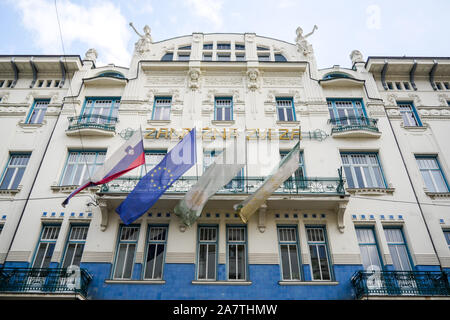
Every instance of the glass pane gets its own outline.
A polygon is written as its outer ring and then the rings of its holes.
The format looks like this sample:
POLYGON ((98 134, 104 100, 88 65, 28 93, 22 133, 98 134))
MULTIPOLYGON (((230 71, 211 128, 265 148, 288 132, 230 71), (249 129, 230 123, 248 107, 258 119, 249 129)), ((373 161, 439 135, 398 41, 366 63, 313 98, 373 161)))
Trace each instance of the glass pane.
POLYGON ((289 248, 291 265, 292 275, 292 279, 295 280, 300 280, 300 272, 298 256, 297 247, 296 245, 290 245, 289 248))
POLYGON ((389 250, 393 261, 394 269, 397 271, 401 271, 402 269, 402 265, 397 252, 396 245, 389 245, 389 250))
POLYGON ((354 185, 353 177, 351 172, 351 168, 347 166, 344 166, 345 177, 347 181, 348 187, 351 188, 355 188, 355 183, 354 185))
POLYGON ((375 186, 373 182, 372 183, 372 179, 370 173, 370 168, 368 167, 363 167, 364 173, 364 175, 366 179, 367 183, 367 187, 371 187, 375 186))
POLYGON ((149 244, 148 247, 147 257, 146 264, 146 268, 144 276, 144 278, 149 279, 151 279, 153 276, 154 262, 155 258, 156 246, 155 244, 149 244))
POLYGON ((216 277, 216 245, 214 244, 209 244, 208 247, 208 279, 215 279, 216 277))
POLYGON ((278 120, 281 121, 286 121, 285 119, 284 112, 284 108, 278 108, 278 120))
POLYGON ((66 268, 72 264, 72 260, 75 250, 76 244, 69 244, 69 245, 67 249, 63 265, 63 268, 66 268))
POLYGON ((242 279, 241 280, 245 279, 245 249, 244 245, 239 245, 237 246, 238 254, 238 279, 242 279))
POLYGON ((198 278, 201 279, 206 279, 206 273, 207 245, 203 244, 201 244, 199 248, 199 253, 198 272, 198 278))
POLYGON ((291 275, 290 271, 289 258, 288 245, 282 245, 280 246, 281 254, 282 274, 283 281, 284 280, 291 280, 291 275))
POLYGON ((237 245, 229 245, 229 253, 228 251, 229 259, 228 263, 229 269, 229 279, 237 279, 236 261, 237 257, 236 255, 237 245))
POLYGON ((47 247, 47 250, 45 254, 44 260, 41 267, 44 268, 48 268, 50 264, 51 260, 55 245, 54 243, 49 243, 47 247))
POLYGON ((410 266, 408 254, 405 246, 403 245, 398 245, 397 248, 397 250, 401 264, 402 268, 398 270, 409 271, 411 270, 411 266, 410 266))
POLYGON ((320 262, 322 274, 322 280, 330 280, 330 274, 329 269, 327 256, 326 249, 325 245, 319 245, 318 248, 319 250, 320 262))
POLYGON ((294 120, 293 115, 293 110, 290 108, 286 108, 287 117, 287 121, 292 121, 294 120))
POLYGON ((15 168, 8 168, 5 175, 4 176, 2 183, 0 187, 0 189, 9 189, 9 185, 15 170, 15 168))
POLYGON ((120 244, 119 247, 117 259, 116 263, 116 267, 115 271, 114 278, 122 278, 123 276, 123 272, 125 261, 125 257, 127 249, 127 246, 123 244, 120 244))
POLYGON ((132 269, 133 265, 134 256, 135 244, 128 244, 128 249, 126 259, 124 273, 123 277, 126 278, 131 278, 132 269))
POLYGON ((162 279, 162 273, 163 267, 164 255, 165 245, 163 244, 159 244, 157 245, 156 256, 155 266, 154 277, 152 278, 157 279, 162 279))
POLYGON ((309 248, 310 248, 311 262, 312 271, 313 279, 316 280, 321 279, 320 269, 317 251, 316 245, 310 245, 309 248))
MULTIPOLYGON (((442 175, 440 170, 433 170, 432 173, 436 187, 437 192, 447 192, 448 190, 442 175)), ((17 180, 17 179, 18 178, 14 179, 17 180)))
POLYGON ((41 267, 45 252, 47 248, 47 243, 40 243, 39 248, 34 261, 33 268, 39 268, 41 267))
POLYGON ((370 256, 371 265, 376 266, 380 269, 378 270, 382 270, 382 266, 380 261, 378 251, 376 245, 367 246, 369 258, 370 256))
POLYGON ((360 167, 354 167, 355 174, 358 184, 357 188, 362 188, 366 187, 364 183, 362 172, 362 168, 360 167))

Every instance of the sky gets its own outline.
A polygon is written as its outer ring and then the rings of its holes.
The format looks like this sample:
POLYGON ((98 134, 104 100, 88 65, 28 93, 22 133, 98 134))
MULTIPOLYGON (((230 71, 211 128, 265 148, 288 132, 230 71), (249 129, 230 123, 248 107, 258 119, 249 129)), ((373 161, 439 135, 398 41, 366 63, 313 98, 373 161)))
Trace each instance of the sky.
POLYGON ((129 25, 131 21, 141 34, 144 26, 149 25, 154 42, 197 32, 210 33, 242 33, 249 32, 294 43, 296 27, 301 26, 305 34, 310 32, 315 24, 319 27, 308 40, 313 46, 319 69, 336 65, 351 68, 350 52, 355 49, 361 51, 365 59, 370 56, 450 56, 450 43, 448 33, 449 0, 387 0, 278 0, 274 1, 258 0, 0 0, 0 55, 39 54, 57 54, 80 55, 82 59, 89 48, 94 48, 98 51, 97 66, 112 63, 119 66, 129 66, 134 44, 139 39, 129 25))

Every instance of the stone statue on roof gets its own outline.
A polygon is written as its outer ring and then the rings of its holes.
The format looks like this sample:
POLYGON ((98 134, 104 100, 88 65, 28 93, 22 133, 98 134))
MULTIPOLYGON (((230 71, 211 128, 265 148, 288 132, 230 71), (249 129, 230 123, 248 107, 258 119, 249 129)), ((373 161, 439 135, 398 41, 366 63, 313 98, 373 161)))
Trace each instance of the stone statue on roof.
POLYGON ((144 33, 145 34, 141 34, 137 31, 132 22, 129 23, 129 24, 135 32, 140 38, 135 44, 135 50, 141 54, 150 51, 150 47, 152 43, 151 32, 151 28, 147 25, 145 25, 143 29, 144 33))
POLYGON ((297 34, 296 41, 298 51, 302 52, 305 56, 313 52, 312 47, 308 42, 306 39, 314 33, 314 31, 318 29, 317 25, 314 25, 314 26, 311 32, 305 35, 303 35, 303 29, 299 26, 296 30, 296 36, 297 34))

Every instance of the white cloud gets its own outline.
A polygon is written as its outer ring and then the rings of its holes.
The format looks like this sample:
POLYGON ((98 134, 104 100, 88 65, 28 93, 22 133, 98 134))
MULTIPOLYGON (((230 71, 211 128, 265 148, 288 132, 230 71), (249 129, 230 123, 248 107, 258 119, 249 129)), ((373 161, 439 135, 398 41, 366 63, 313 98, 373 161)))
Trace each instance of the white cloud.
MULTIPOLYGON (((72 52, 72 45, 78 43, 84 44, 89 48, 95 48, 99 55, 97 62, 98 65, 110 63, 123 66, 129 65, 130 55, 127 51, 127 44, 130 38, 130 30, 127 21, 118 8, 108 1, 97 1, 88 6, 83 6, 68 0, 57 1, 58 13, 66 54, 76 54, 85 55, 78 52, 72 52)), ((12 3, 21 12, 23 25, 34 34, 34 41, 44 54, 58 54, 62 52, 62 47, 54 1, 49 0, 17 0, 12 3)))
POLYGON ((187 4, 192 5, 193 13, 198 16, 208 20, 214 24, 215 28, 220 29, 223 24, 222 14, 221 16, 222 0, 187 0, 187 4))

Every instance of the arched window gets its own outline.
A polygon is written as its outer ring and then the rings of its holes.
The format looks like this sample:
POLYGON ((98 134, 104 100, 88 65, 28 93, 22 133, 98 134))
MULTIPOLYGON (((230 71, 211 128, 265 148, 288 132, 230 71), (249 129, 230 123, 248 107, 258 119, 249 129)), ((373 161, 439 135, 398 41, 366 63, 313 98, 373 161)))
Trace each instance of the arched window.
POLYGON ((122 74, 117 72, 110 71, 108 72, 104 72, 98 75, 98 77, 113 77, 123 79, 125 78, 122 74))
POLYGON ((275 57, 275 61, 280 62, 286 62, 287 60, 285 56, 279 53, 278 53, 273 57, 275 57))
POLYGON ((172 61, 173 59, 173 53, 171 52, 169 52, 165 54, 161 59, 161 61, 172 61))
POLYGON ((346 74, 342 73, 328 73, 330 74, 326 74, 323 78, 323 80, 333 79, 340 78, 352 78, 352 77, 346 74))

